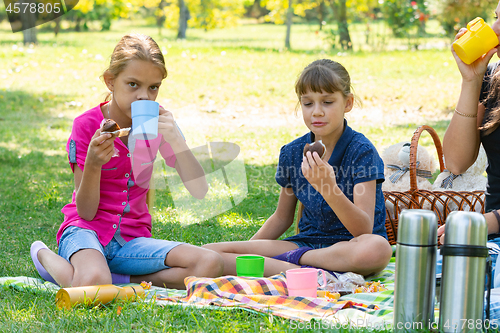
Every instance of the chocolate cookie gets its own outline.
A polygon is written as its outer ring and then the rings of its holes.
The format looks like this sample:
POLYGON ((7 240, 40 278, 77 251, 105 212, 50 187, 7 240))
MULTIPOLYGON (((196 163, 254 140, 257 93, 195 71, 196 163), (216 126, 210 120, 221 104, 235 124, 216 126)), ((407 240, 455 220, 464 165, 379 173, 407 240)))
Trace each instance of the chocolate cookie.
POLYGON ((326 147, 322 142, 320 139, 319 141, 317 141, 312 144, 306 143, 306 144, 303 151, 304 157, 306 154, 308 150, 309 152, 310 150, 311 154, 316 151, 320 158, 323 158, 326 153, 326 147))

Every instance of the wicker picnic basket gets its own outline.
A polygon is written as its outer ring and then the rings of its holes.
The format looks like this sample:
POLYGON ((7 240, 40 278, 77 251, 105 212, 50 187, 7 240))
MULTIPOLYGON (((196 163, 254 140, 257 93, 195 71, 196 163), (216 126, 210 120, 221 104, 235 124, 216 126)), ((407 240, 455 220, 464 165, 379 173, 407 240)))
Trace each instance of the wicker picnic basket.
POLYGON ((439 137, 433 128, 424 124, 414 132, 411 142, 410 151, 410 163, 409 167, 410 177, 410 189, 404 192, 394 191, 384 191, 385 204, 386 208, 386 226, 388 239, 391 244, 396 244, 397 238, 398 219, 401 212, 406 209, 426 209, 434 211, 438 218, 438 224, 443 226, 448 215, 453 211, 475 211, 484 213, 484 191, 433 191, 418 189, 417 184, 417 150, 419 138, 425 129, 432 137, 438 156, 441 172, 445 169, 444 163, 442 146, 439 137))

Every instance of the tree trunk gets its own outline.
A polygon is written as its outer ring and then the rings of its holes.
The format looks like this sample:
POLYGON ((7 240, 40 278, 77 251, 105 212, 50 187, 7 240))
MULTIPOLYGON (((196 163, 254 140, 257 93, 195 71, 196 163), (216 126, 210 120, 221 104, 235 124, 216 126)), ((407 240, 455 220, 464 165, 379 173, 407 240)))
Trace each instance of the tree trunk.
POLYGON ((262 12, 260 2, 260 0, 254 0, 254 1, 249 11, 249 16, 254 18, 258 18, 262 16, 262 12))
POLYGON ((32 44, 37 44, 37 31, 36 27, 34 27, 32 28, 23 30, 23 43, 26 44, 24 45, 34 43, 32 44))
POLYGON ((424 20, 419 22, 421 23, 418 26, 418 35, 421 36, 425 36, 426 34, 426 23, 424 20))
POLYGON ((322 29, 323 23, 325 20, 325 4, 324 0, 321 0, 317 8, 318 10, 319 29, 320 32, 322 29))
POLYGON ((285 44, 285 48, 289 50, 291 49, 290 40, 291 30, 293 14, 293 9, 292 4, 293 0, 288 0, 288 7, 286 19, 286 33, 285 44))
POLYGON ((60 26, 61 16, 59 16, 54 20, 56 25, 55 24, 54 32, 56 38, 60 30, 60 26))
POLYGON ((25 10, 27 11, 21 11, 20 16, 22 24, 23 34, 23 41, 25 45, 28 44, 34 43, 35 44, 37 43, 36 14, 37 13, 33 13, 29 10, 25 10))
POLYGON ((160 13, 160 15, 156 17, 157 25, 159 30, 159 34, 161 37, 162 33, 162 28, 166 19, 164 12, 163 13, 164 8, 167 4, 165 0, 161 0, 158 6, 160 13))
POLYGON ((188 8, 186 5, 184 0, 178 0, 179 12, 178 33, 177 38, 180 39, 186 39, 186 37, 187 23, 190 18, 190 13, 188 8))
POLYGON ((80 32, 81 28, 80 26, 82 18, 78 16, 77 16, 75 21, 75 25, 74 29, 76 32, 80 32))
POLYGON ((338 0, 338 4, 335 0, 331 2, 331 6, 334 12, 334 15, 337 22, 339 37, 339 42, 343 49, 352 50, 352 44, 349 32, 347 18, 347 11, 346 0, 338 0))

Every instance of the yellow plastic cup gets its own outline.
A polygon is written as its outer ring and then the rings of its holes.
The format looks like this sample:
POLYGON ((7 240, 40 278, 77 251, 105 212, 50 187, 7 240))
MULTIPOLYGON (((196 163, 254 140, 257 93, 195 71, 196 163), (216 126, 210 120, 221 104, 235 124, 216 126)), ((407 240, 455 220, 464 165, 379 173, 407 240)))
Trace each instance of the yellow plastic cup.
POLYGON ((452 44, 454 50, 462 61, 467 64, 470 64, 499 44, 499 40, 493 29, 486 24, 482 18, 478 17, 468 23, 467 26, 468 31, 452 44))

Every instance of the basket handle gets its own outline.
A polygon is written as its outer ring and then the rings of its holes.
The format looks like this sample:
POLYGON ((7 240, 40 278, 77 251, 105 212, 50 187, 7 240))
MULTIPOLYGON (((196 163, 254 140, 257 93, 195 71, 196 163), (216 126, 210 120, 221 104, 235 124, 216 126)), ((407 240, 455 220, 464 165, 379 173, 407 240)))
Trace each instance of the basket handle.
POLYGON ((444 164, 443 151, 442 147, 441 142, 437 133, 433 128, 427 125, 421 125, 414 133, 411 141, 410 150, 410 163, 409 167, 410 175, 410 192, 413 193, 418 190, 417 185, 416 167, 417 157, 417 153, 418 141, 423 131, 426 130, 431 136, 434 142, 436 148, 440 166, 440 171, 443 172, 445 168, 444 164))

